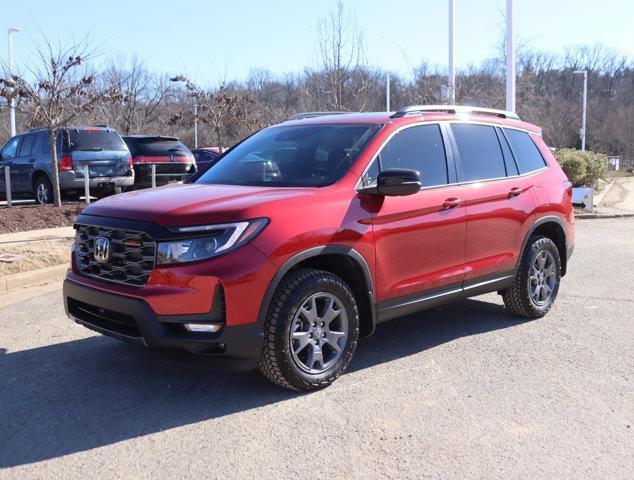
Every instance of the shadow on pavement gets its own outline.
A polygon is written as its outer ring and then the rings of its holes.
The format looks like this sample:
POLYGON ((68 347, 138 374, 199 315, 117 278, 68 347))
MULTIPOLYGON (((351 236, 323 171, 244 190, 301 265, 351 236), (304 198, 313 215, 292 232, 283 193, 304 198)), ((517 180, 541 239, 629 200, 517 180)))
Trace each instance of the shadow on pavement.
MULTIPOLYGON (((239 412, 293 398, 299 394, 275 387, 255 372, 239 373, 223 372, 188 366, 138 347, 100 336, 12 353, 0 349, 0 378, 3 384, 0 393, 0 468, 31 463, 111 444, 127 439, 239 412)), ((465 300, 460 302, 437 308, 379 325, 374 336, 361 342, 350 369, 359 370, 417 353, 454 339, 513 326, 520 322, 499 305, 476 300, 465 300)))

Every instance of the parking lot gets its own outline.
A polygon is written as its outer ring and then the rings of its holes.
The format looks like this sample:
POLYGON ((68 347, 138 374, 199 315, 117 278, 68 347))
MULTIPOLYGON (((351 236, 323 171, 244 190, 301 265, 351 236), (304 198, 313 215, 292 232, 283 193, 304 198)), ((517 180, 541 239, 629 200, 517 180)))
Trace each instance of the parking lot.
POLYGON ((373 337, 361 342, 350 371, 328 389, 304 396, 278 389, 255 373, 230 373, 190 367, 79 327, 65 317, 59 288, 37 289, 34 299, 22 292, 0 300, 0 452, 0 478, 174 478, 187 477, 228 478, 326 478, 379 477, 404 478, 631 478, 634 470, 634 390, 631 383, 634 370, 634 219, 578 220, 576 250, 552 311, 540 321, 522 322, 508 314, 494 293, 381 324, 373 337))

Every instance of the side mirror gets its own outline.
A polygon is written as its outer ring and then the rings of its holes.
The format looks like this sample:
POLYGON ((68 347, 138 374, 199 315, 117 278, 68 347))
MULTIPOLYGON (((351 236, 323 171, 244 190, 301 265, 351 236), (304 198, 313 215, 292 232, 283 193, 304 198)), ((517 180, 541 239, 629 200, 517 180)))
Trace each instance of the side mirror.
POLYGON ((363 193, 384 196, 405 196, 417 193, 421 188, 421 184, 419 172, 409 169, 400 169, 392 168, 380 172, 377 178, 376 186, 368 187, 359 190, 363 193))

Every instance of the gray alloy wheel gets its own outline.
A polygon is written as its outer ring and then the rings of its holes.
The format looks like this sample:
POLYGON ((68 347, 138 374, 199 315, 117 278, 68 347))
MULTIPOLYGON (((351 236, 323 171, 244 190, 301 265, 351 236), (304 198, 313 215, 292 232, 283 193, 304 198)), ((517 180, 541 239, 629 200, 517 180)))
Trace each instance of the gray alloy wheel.
POLYGON ((529 283, 529 287, 531 294, 531 298, 535 305, 542 306, 549 302, 554 291, 557 280, 556 270, 557 266, 553 255, 547 250, 542 250, 537 255, 530 269, 529 283))
POLYGON ((36 181, 35 190, 35 199, 38 204, 44 204, 51 203, 53 199, 52 187, 50 183, 47 178, 42 177, 36 181))
POLYGON ((348 337, 348 317, 342 302, 337 296, 327 292, 318 292, 308 297, 297 311, 294 317, 290 331, 290 341, 292 358, 303 371, 313 374, 320 374, 332 367, 338 361, 342 354, 348 337))

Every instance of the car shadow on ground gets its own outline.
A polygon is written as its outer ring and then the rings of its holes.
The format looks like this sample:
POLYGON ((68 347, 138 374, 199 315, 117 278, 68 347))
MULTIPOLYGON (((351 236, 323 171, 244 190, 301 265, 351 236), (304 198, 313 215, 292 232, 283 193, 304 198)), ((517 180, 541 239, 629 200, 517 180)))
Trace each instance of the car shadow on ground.
MULTIPOLYGON (((3 385, 0 391, 0 469, 35 462, 115 443, 120 441, 251 409, 293 398, 300 394, 278 388, 269 383, 256 372, 233 373, 188 366, 138 347, 101 336, 94 337, 11 353, 0 349, 0 378, 3 385)), ((499 305, 470 299, 387 322, 378 326, 374 336, 360 342, 351 370, 356 371, 417 353, 457 338, 514 326, 520 322, 499 305)))

